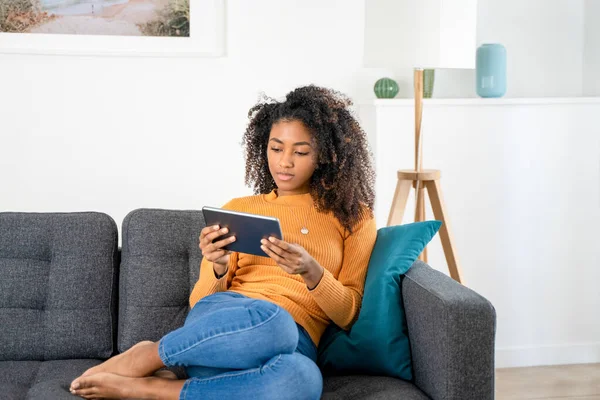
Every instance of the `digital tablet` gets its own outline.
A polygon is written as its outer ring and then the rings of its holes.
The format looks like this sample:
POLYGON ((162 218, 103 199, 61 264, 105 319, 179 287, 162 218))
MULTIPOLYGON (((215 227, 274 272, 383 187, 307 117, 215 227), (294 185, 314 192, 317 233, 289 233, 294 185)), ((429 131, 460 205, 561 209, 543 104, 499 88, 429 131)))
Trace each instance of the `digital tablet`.
POLYGON ((266 253, 262 251, 260 241, 264 238, 266 239, 271 236, 281 239, 283 237, 280 224, 279 219, 272 217, 205 206, 202 209, 206 226, 218 225, 222 228, 227 227, 229 232, 215 239, 214 242, 218 241, 231 236, 236 236, 236 241, 227 245, 222 249, 260 256, 269 257, 266 253))

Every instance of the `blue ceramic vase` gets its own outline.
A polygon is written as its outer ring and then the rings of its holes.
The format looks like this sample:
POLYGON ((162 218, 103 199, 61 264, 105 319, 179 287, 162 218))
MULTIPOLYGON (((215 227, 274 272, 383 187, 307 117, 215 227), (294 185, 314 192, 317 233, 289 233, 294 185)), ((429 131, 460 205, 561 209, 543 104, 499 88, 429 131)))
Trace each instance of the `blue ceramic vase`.
POLYGON ((476 89, 478 96, 486 98, 495 98, 502 97, 506 92, 506 70, 507 58, 505 46, 497 43, 493 44, 483 44, 477 49, 476 56, 476 89))

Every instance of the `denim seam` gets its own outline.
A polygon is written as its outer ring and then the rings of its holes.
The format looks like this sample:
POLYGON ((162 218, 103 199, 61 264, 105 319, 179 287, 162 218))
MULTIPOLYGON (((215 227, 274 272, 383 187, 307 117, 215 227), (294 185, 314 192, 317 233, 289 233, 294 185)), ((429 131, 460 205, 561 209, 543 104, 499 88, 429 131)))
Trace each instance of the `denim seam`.
POLYGON ((180 400, 186 400, 187 398, 187 394, 190 383, 191 383, 189 378, 185 381, 180 393, 180 399, 182 394, 183 396, 184 397, 180 400))
POLYGON ((160 357, 162 361, 165 366, 169 366, 170 362, 169 358, 166 354, 164 350, 164 344, 162 338, 159 342, 158 352, 159 354, 159 359, 160 357))
MULTIPOLYGON (((236 333, 248 331, 259 327, 267 323, 279 314, 280 308, 278 307, 273 315, 264 321, 256 325, 250 326, 250 327, 237 330, 230 332, 223 333, 208 337, 202 340, 197 342, 190 346, 178 352, 171 355, 171 357, 176 356, 190 350, 191 349, 200 345, 209 340, 217 338, 228 335, 236 334, 236 333)), ((169 358, 165 353, 165 358, 169 358)), ((162 345, 162 339, 161 342, 162 345)), ((159 348, 160 350, 160 345, 159 348)))
POLYGON ((220 379, 232 378, 254 373, 259 372, 262 370, 270 369, 278 363, 281 359, 282 354, 278 354, 276 359, 272 362, 256 368, 247 369, 235 374, 227 373, 207 378, 191 378, 187 381, 194 381, 203 383, 208 382, 215 380, 220 379))

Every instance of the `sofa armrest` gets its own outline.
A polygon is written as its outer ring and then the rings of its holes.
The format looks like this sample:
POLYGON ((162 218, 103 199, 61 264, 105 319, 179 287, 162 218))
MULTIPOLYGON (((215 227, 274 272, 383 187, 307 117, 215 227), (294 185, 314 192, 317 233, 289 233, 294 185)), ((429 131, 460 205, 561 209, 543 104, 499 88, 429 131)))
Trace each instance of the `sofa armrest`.
POLYGON ((424 392, 434 400, 466 400, 470 399, 483 400, 494 398, 494 350, 496 323, 495 309, 490 302, 472 290, 458 283, 446 275, 417 260, 402 280, 402 290, 412 354, 414 383, 424 392))

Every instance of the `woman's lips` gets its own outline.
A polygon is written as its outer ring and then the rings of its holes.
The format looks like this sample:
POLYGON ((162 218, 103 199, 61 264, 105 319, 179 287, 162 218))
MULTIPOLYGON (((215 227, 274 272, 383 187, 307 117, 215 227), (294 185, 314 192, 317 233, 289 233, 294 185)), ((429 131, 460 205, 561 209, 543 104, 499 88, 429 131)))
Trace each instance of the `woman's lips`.
POLYGON ((277 173, 278 178, 283 181, 287 181, 291 180, 294 176, 295 175, 282 173, 277 173))

